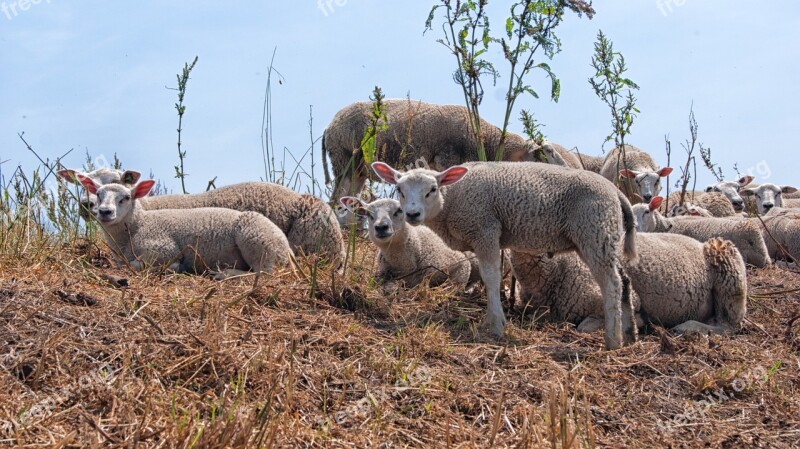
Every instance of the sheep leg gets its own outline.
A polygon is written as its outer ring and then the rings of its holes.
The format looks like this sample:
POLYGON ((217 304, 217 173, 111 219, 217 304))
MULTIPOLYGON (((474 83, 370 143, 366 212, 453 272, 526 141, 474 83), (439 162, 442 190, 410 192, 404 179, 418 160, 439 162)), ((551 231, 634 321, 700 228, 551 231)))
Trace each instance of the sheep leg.
POLYGON ((577 327, 577 332, 582 333, 591 333, 603 328, 604 326, 604 321, 599 318, 595 317, 586 317, 577 327))
MULTIPOLYGON (((618 263, 615 259, 610 265, 588 257, 583 259, 601 289, 604 302, 605 326, 605 341, 607 349, 617 349, 623 346, 623 329, 627 338, 635 340, 635 330, 633 330, 633 316, 623 322, 622 300, 623 292, 622 281, 618 273, 618 263)), ((626 307, 628 313, 632 316, 632 307, 626 307)))
POLYGON ((486 314, 483 325, 488 329, 491 334, 498 338, 504 336, 505 317, 501 302, 500 294, 501 282, 500 254, 500 248, 495 244, 493 248, 483 249, 480 251, 475 251, 478 261, 480 273, 486 288, 488 305, 486 314))

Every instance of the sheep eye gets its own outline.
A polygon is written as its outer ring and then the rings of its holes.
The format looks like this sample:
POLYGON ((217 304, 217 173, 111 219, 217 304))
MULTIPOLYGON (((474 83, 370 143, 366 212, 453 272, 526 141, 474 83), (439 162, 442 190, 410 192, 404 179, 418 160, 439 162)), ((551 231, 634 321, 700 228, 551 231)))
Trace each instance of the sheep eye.
POLYGON ((402 209, 398 208, 396 212, 395 211, 394 216, 397 216, 403 213, 402 209))
POLYGON ((403 199, 404 197, 404 195, 401 189, 398 186, 397 190, 399 194, 403 199))
POLYGON ((436 192, 436 187, 432 187, 430 191, 426 194, 426 198, 429 197, 430 194, 436 192))

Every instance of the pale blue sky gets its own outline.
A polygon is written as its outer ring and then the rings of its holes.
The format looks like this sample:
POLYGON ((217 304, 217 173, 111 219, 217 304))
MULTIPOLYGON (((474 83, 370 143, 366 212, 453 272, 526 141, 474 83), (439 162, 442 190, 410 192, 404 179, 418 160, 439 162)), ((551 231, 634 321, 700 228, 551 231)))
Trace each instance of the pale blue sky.
MULTIPOLYGON (((183 138, 189 191, 198 192, 216 175, 218 185, 263 178, 260 131, 266 72, 273 49, 277 47, 275 66, 286 77, 283 85, 273 85, 273 143, 299 157, 309 148, 309 105, 313 106, 313 135, 318 137, 337 110, 354 101, 365 100, 377 83, 390 98, 407 96, 435 103, 462 103, 460 88, 452 82, 453 57, 435 41, 442 32, 437 28, 423 36, 423 25, 433 1, 339 0, 321 9, 317 0, 251 2, 237 1, 95 1, 41 0, 35 4, 17 0, 0 0, 0 72, 0 161, 5 175, 18 165, 34 168, 34 160, 16 136, 20 131, 41 154, 52 159, 74 147, 64 164, 79 167, 86 149, 94 156, 118 154, 126 167, 153 172, 173 190, 179 187, 172 168, 177 163, 175 97, 175 76, 185 61, 200 56, 188 87, 183 138)), ((593 20, 570 16, 559 30, 564 50, 550 63, 563 83, 560 103, 548 101, 548 83, 539 76, 534 79, 543 99, 525 98, 519 105, 535 112, 550 140, 597 155, 609 127, 608 112, 587 84, 595 34, 601 28, 627 58, 630 77, 642 87, 638 95, 641 113, 629 142, 649 151, 664 165, 663 136, 670 133, 679 160, 684 160, 678 143, 688 137, 687 114, 692 101, 700 126, 700 140, 714 149, 714 158, 731 179, 735 161, 743 172, 751 167, 759 180, 789 184, 800 183, 793 166, 800 98, 797 77, 800 61, 800 18, 789 0, 773 1, 763 10, 752 2, 712 0, 612 0, 596 3, 597 14, 593 20)), ((482 109, 487 120, 500 124, 504 78, 489 88, 482 109)), ((509 2, 492 0, 494 27, 500 31, 509 2)), ((700 187, 711 181, 710 174, 698 168, 700 187)), ((517 107, 511 129, 520 132, 517 107)), ((313 156, 319 165, 319 144, 313 156)))

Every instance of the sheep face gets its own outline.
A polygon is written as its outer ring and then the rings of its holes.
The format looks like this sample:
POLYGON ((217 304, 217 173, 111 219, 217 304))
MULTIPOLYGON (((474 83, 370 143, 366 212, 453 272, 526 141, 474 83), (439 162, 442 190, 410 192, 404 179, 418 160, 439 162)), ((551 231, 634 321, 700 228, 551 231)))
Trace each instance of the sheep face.
POLYGON ((660 206, 663 200, 661 196, 657 196, 651 200, 649 204, 638 204, 631 206, 636 223, 637 231, 642 232, 655 232, 657 227, 657 210, 660 206))
POLYGON ((756 188, 747 188, 742 190, 741 193, 746 196, 755 196, 758 212, 760 214, 765 214, 775 207, 783 207, 782 197, 782 193, 793 193, 797 191, 796 188, 789 186, 780 186, 770 183, 765 183, 756 188))
POLYGON ((442 172, 438 172, 426 169, 414 169, 404 173, 399 172, 387 164, 375 161, 371 166, 378 176, 386 182, 397 186, 398 194, 400 198, 400 206, 405 212, 405 221, 414 226, 422 224, 425 220, 434 218, 442 209, 444 205, 444 199, 440 188, 453 184, 461 180, 468 171, 468 168, 461 166, 454 166, 442 172))
POLYGON ((380 199, 368 204, 354 197, 343 197, 339 200, 345 207, 353 213, 368 220, 368 227, 369 237, 372 242, 379 246, 383 246, 390 243, 395 238, 400 238, 405 230, 405 216, 398 200, 390 199, 380 199))
POLYGON ((740 212, 744 209, 744 201, 740 194, 741 190, 752 182, 754 178, 751 176, 745 176, 736 181, 722 181, 716 184, 707 187, 705 191, 708 192, 719 192, 724 194, 732 204, 735 211, 740 212))
MULTIPOLYGON (((71 183, 80 184, 79 175, 92 179, 100 185, 113 184, 121 184, 129 186, 134 186, 141 176, 139 172, 128 170, 124 171, 118 169, 100 168, 86 173, 71 169, 64 169, 57 172, 58 175, 71 183)), ((96 215, 97 209, 97 196, 87 191, 87 197, 80 199, 80 206, 79 215, 85 220, 96 215)))
POLYGON ((625 169, 620 169, 620 177, 633 179, 638 188, 638 193, 645 202, 649 203, 652 199, 660 194, 661 189, 660 178, 668 176, 672 171, 670 167, 665 167, 656 172, 644 172, 625 169))
POLYGON ((102 185, 90 178, 82 175, 78 175, 79 180, 89 193, 97 197, 96 209, 93 213, 94 217, 100 222, 106 225, 114 225, 123 222, 132 212, 134 208, 134 200, 147 196, 155 183, 152 179, 143 181, 131 188, 125 186, 120 184, 112 184, 102 185))

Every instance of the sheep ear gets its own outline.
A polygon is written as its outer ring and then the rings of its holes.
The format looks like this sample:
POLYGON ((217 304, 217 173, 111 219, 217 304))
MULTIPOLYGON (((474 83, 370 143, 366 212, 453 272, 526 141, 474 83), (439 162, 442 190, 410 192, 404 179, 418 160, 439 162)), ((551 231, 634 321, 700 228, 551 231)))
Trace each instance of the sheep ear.
POLYGON ((701 216, 700 212, 698 210, 694 209, 689 209, 688 211, 690 216, 701 216))
POLYGON ((670 167, 664 167, 657 172, 660 177, 664 177, 668 176, 672 173, 673 169, 670 167))
POLYGON ((436 176, 437 182, 439 186, 445 186, 453 184, 461 180, 467 173, 469 169, 463 166, 453 166, 441 173, 436 176))
POLYGON ((714 186, 708 186, 707 188, 706 186, 705 192, 712 192, 716 189, 715 188, 714 186))
POLYGON ((661 206, 663 199, 663 197, 659 196, 655 196, 657 197, 652 198, 649 204, 649 207, 650 211, 656 210, 657 209, 661 206))
POLYGON ((81 184, 92 194, 97 194, 97 191, 100 186, 92 179, 83 175, 78 172, 77 177, 80 183, 81 184))
POLYGON ((753 182, 754 178, 755 177, 751 176, 748 175, 743 177, 738 180, 740 187, 744 187, 748 185, 753 182))
POLYGON ((390 184, 397 184, 398 179, 402 176, 402 173, 397 171, 387 164, 382 162, 373 162, 371 166, 374 172, 384 181, 390 184))
POLYGON ((364 217, 368 216, 368 212, 366 208, 366 204, 364 202, 357 198, 349 196, 345 196, 339 200, 343 207, 344 207, 349 211, 357 215, 364 217))
POLYGON ((57 175, 61 177, 67 181, 76 184, 81 184, 81 183, 77 176, 79 172, 71 169, 63 169, 58 171, 57 170, 57 175))
POLYGON ((633 179, 637 177, 637 172, 627 169, 620 169, 619 173, 621 177, 633 179))
POLYGON ((136 184, 142 175, 138 171, 126 170, 122 175, 121 179, 122 183, 132 185, 136 184))
POLYGON ((148 195, 150 191, 156 182, 153 180, 145 180, 136 185, 132 190, 132 194, 135 199, 143 198, 148 195))
POLYGON ((745 188, 746 189, 742 189, 739 193, 744 196, 751 196, 755 195, 755 193, 753 189, 745 188))
POLYGON ((793 193, 797 192, 798 189, 790 186, 781 186, 781 193, 793 193))

